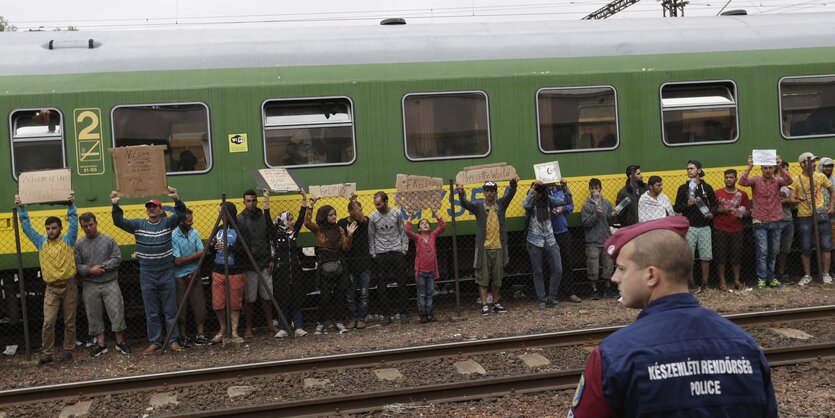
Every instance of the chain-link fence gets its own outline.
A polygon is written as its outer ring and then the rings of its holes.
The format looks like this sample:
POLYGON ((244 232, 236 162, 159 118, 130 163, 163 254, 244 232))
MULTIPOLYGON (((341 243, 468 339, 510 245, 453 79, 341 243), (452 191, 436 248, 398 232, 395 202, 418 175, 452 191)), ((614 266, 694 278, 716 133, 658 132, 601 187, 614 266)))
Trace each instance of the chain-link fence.
MULTIPOLYGON (((444 189, 438 214, 446 222, 446 228, 435 240, 437 278, 424 255, 415 260, 418 247, 423 254, 432 235, 420 235, 421 219, 429 219, 428 232, 440 227, 430 210, 418 211, 408 225, 417 235, 410 239, 404 235, 408 213, 394 206, 385 217, 376 212, 374 192, 361 192, 355 201, 344 198, 322 198, 303 212, 299 195, 271 196, 268 256, 252 245, 255 259, 269 259, 266 278, 273 285, 272 293, 290 327, 284 327, 270 302, 261 302, 264 294, 248 298, 245 289, 232 295, 244 300, 239 332, 243 336, 247 327, 247 299, 253 300, 253 326, 291 333, 313 332, 341 327, 363 327, 372 323, 431 321, 438 311, 481 310, 483 302, 500 302, 511 308, 526 304, 578 302, 618 296, 616 287, 609 285, 613 265, 607 261, 602 243, 615 227, 636 222, 643 208, 641 193, 649 182, 657 188, 656 173, 646 172, 636 195, 623 176, 604 176, 590 185, 591 178, 571 179, 563 185, 545 187, 549 202, 539 203, 533 197, 524 205, 533 182, 520 180, 514 197, 508 201, 509 182, 499 182, 496 200, 507 200, 499 230, 506 232, 506 241, 499 239, 499 246, 507 250, 507 264, 501 271, 500 295, 493 294, 493 285, 483 286, 481 273, 475 267, 477 250, 481 252, 493 233, 489 211, 471 211, 462 207, 457 190, 453 191, 454 206, 450 208, 449 189, 444 189), (308 211, 309 222, 316 223, 319 210, 327 204, 337 215, 319 219, 321 224, 350 217, 340 228, 316 236, 296 221, 308 211), (335 255, 313 249, 324 241, 340 242, 351 231, 352 248, 335 255), (541 228, 547 222, 556 237, 540 241, 528 231, 541 228), (634 201, 618 208, 618 193, 634 201), (538 207, 550 211, 546 219, 537 215, 538 207), (547 251, 553 241, 560 248, 555 252, 547 251), (359 219, 357 230, 347 226, 359 219), (556 253, 560 263, 549 262, 556 253), (479 287, 489 291, 482 296, 479 287)), ((731 208, 722 220, 704 220, 710 235, 700 245, 694 265, 695 287, 705 276, 709 288, 734 287, 736 262, 742 286, 758 286, 750 211, 731 208), (741 224, 741 232, 719 232, 717 222, 726 230, 741 224), (724 260, 725 284, 720 283, 719 262, 724 260), (703 267, 710 272, 702 277, 703 267)), ((218 287, 212 285, 212 271, 219 271, 209 235, 218 217, 218 202, 189 202, 187 191, 182 196, 193 213, 194 227, 209 251, 198 276, 202 299, 191 300, 185 312, 186 334, 193 342, 198 330, 194 319, 206 317, 201 332, 211 340, 226 316, 213 314, 218 287)), ((109 207, 95 209, 99 233, 114 237, 122 249, 117 281, 123 296, 126 338, 137 346, 146 340, 146 317, 133 236, 113 225, 109 207)), ((3 320, 1 337, 6 345, 23 343, 22 317, 27 316, 32 346, 39 346, 46 286, 37 267, 24 268, 26 314, 22 310, 16 270, 3 272, 3 320)), ((795 218, 780 225, 784 238, 776 265, 777 277, 783 283, 799 280, 803 274, 795 218)), ((717 207, 745 206, 751 189, 739 187, 745 198, 726 192, 724 170, 707 170, 702 182, 713 187, 713 194, 699 186, 698 196, 714 214, 717 207)), ((685 171, 657 173, 674 212, 681 212, 678 189, 682 185, 685 201, 693 197, 685 171)), ((65 209, 59 205, 48 211, 32 211, 31 224, 42 235, 47 215, 64 218, 64 234, 68 228, 65 209)), ((77 340, 90 341, 86 306, 79 295, 77 311, 77 340)), ((483 203, 486 197, 483 185, 467 185, 462 192, 469 203, 483 203)), ((21 232, 24 265, 38 266, 37 253, 21 232)), ((140 205, 124 205, 126 218, 146 218, 145 209, 140 205)), ((232 198, 239 214, 246 211, 241 197, 232 198)), ((815 252, 811 250, 812 273, 819 281, 815 252)), ((108 314, 102 313, 108 339, 112 328, 108 314)), ((663 198, 657 196, 654 208, 665 214, 663 198)), ((60 342, 63 330, 61 318, 55 327, 60 342)), ((5 254, 14 254, 13 243, 6 242, 5 254)), ((248 266, 248 257, 239 256, 235 263, 248 266)), ((165 202, 166 211, 173 212, 173 204, 165 202)), ((788 204, 787 217, 797 212, 788 204)), ((85 280, 80 280, 80 294, 85 291, 85 280)), ((830 223, 820 223, 821 228, 830 228, 830 223)), ((795 179, 800 168, 792 167, 795 179)), ((89 211, 80 206, 78 214, 89 211)), ((388 204, 395 204, 394 193, 388 204)), ((760 175, 758 167, 751 175, 760 175)))

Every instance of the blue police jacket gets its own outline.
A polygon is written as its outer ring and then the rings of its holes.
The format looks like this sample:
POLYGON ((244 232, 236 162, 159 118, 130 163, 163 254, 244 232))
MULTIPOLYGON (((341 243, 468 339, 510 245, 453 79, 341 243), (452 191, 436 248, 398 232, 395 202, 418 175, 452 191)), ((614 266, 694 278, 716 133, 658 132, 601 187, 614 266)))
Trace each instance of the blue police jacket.
POLYGON ((734 324, 712 311, 701 307, 696 299, 687 292, 663 297, 650 303, 640 314, 635 322, 606 338, 589 358, 584 375, 576 392, 569 417, 777 417, 777 408, 769 367, 763 353, 751 336, 734 324))

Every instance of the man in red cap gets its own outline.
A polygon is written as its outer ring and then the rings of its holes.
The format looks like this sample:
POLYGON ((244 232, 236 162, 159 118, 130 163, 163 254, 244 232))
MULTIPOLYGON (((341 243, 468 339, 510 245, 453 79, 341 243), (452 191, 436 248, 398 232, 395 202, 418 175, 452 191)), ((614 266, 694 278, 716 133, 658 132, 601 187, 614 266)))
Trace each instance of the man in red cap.
POLYGON ((607 337, 590 355, 569 412, 568 417, 632 417, 653 416, 676 417, 708 416, 715 417, 777 417, 777 409, 769 367, 762 351, 750 335, 714 312, 701 307, 695 297, 688 292, 688 283, 691 278, 693 256, 684 237, 688 229, 688 219, 677 215, 620 229, 604 243, 604 249, 617 263, 612 281, 619 286, 624 306, 642 310, 635 322, 607 337))

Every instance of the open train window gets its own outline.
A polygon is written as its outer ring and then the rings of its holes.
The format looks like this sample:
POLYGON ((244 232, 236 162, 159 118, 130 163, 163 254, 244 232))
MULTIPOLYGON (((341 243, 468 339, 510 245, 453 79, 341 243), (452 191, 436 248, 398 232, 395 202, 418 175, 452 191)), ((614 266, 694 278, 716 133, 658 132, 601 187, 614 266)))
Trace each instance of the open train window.
POLYGON ((781 132, 784 138, 791 139, 806 138, 835 135, 835 75, 826 75, 822 76, 786 77, 779 80, 781 128, 781 132))
POLYGON ((619 142, 617 116, 617 104, 615 88, 608 86, 595 86, 593 87, 543 88, 537 92, 538 137, 540 150, 546 153, 613 149, 617 147, 619 142))
POLYGON ((211 167, 212 161, 208 107, 202 103, 183 103, 179 104, 158 104, 124 105, 115 107, 112 112, 113 147, 144 145, 163 145, 168 146, 164 154, 167 174, 177 174, 207 172, 211 167))
POLYGON ((661 86, 661 107, 664 144, 673 146, 688 145, 702 143, 721 143, 734 142, 738 137, 736 86, 732 81, 709 81, 705 82, 669 83, 661 86))
POLYGON ((488 98, 483 91, 468 92, 419 93, 405 95, 402 99, 406 155, 409 160, 423 160, 470 157, 483 157, 490 153, 490 137, 488 117, 488 98))
POLYGON ((355 148, 352 101, 344 97, 267 100, 263 105, 264 144, 266 164, 271 167, 284 166, 295 166, 295 167, 351 164, 355 159, 355 148))
POLYGON ((14 110, 10 116, 10 129, 12 165, 13 176, 16 180, 19 173, 28 171, 65 168, 66 163, 63 133, 63 118, 61 112, 54 108, 43 108, 39 109, 14 110))

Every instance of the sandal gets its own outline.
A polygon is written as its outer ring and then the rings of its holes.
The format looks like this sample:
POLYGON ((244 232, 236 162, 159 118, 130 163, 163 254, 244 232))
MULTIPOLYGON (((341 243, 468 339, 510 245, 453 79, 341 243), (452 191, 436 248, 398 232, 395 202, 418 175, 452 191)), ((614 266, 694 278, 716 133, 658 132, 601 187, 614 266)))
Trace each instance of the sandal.
POLYGON ((574 303, 581 303, 581 299, 577 296, 572 294, 569 298, 569 302, 570 301, 574 303))
POLYGON ((217 344, 222 342, 224 337, 223 333, 218 333, 212 338, 211 343, 213 344, 217 344))

